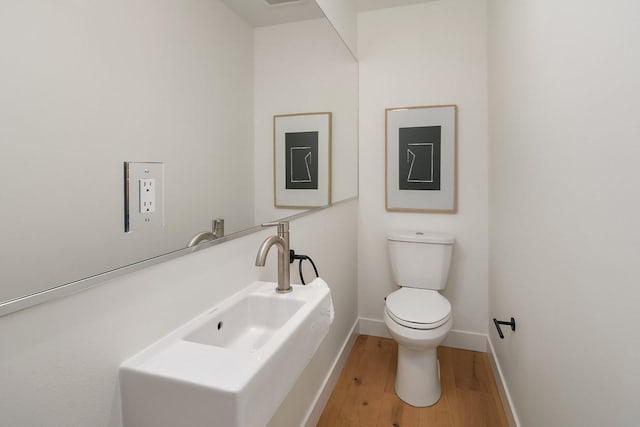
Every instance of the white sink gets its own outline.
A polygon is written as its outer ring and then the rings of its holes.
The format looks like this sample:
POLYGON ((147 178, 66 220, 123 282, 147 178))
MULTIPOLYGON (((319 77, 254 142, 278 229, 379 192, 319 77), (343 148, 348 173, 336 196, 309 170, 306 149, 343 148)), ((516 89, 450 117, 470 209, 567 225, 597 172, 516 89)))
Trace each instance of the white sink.
POLYGON ((120 368, 120 377, 124 427, 176 427, 247 426, 254 427, 266 425, 286 396, 328 332, 334 314, 329 288, 320 278, 306 286, 293 285, 293 292, 286 294, 275 293, 275 283, 257 282, 207 311, 123 363, 120 368))
POLYGON ((221 310, 206 323, 184 338, 187 341, 227 348, 248 351, 255 351, 261 347, 305 304, 304 300, 296 298, 277 297, 272 289, 265 294, 250 294, 221 310))

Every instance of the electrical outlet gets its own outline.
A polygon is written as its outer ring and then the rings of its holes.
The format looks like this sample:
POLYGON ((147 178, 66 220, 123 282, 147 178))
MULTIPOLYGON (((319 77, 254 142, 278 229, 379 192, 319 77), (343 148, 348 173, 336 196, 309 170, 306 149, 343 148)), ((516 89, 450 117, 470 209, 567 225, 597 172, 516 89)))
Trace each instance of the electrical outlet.
POLYGON ((155 162, 124 162, 125 193, 124 232, 152 232, 158 228, 164 226, 164 211, 163 206, 164 196, 163 192, 164 176, 164 164, 155 162))
POLYGON ((146 179, 139 179, 139 212, 145 214, 143 213, 148 213, 155 212, 156 203, 155 200, 155 179, 150 178, 146 179))

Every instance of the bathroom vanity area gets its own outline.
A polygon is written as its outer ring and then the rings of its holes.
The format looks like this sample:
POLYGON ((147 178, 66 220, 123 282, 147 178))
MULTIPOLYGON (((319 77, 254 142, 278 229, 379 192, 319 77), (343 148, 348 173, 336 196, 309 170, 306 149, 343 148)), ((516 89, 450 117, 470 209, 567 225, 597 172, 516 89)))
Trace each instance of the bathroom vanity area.
MULTIPOLYGON (((357 315, 356 265, 351 261, 356 254, 357 140, 357 62, 315 2, 307 2, 313 13, 278 21, 244 17, 221 0, 159 4, 146 1, 115 2, 97 1, 50 5, 10 1, 0 15, 1 48, 12 59, 3 70, 1 113, 7 119, 0 132, 3 143, 1 205, 16 207, 0 212, 3 233, 0 333, 3 338, 0 410, 7 425, 95 426, 123 426, 118 366, 163 337, 259 281, 275 281, 278 275, 273 253, 267 256, 265 268, 255 267, 256 249, 273 230, 263 230, 259 224, 291 216, 291 247, 312 256, 330 287, 335 303, 335 319, 331 325, 316 323, 313 330, 327 335, 305 357, 276 400, 269 401, 270 419, 261 420, 267 425, 294 425, 317 416, 314 403, 323 397, 325 383, 341 349, 351 341, 357 315), (329 205, 318 208, 283 209, 274 207, 273 115, 332 111, 332 197, 329 205), (123 164, 127 162, 163 162, 163 226, 125 232, 123 164), (225 237, 187 248, 192 236, 210 230, 214 218, 224 218, 225 237), (331 248, 329 242, 340 239, 340 248, 331 248), (318 222, 332 227, 330 231, 318 229, 318 222), (33 198, 33 187, 41 197, 33 198)), ((186 340, 190 347, 211 348, 215 346, 186 340)), ((266 339, 256 356, 273 349, 266 339)), ((291 317, 298 319, 304 311, 303 305, 291 317)), ((300 283, 296 272, 292 272, 292 284, 300 283)))
POLYGON ((294 285, 289 293, 278 293, 274 282, 255 282, 231 297, 214 306, 125 362, 120 368, 120 381, 123 409, 123 427, 221 426, 248 427, 268 424, 275 411, 282 403, 328 333, 334 317, 334 310, 329 287, 322 279, 316 279, 307 286, 294 285))

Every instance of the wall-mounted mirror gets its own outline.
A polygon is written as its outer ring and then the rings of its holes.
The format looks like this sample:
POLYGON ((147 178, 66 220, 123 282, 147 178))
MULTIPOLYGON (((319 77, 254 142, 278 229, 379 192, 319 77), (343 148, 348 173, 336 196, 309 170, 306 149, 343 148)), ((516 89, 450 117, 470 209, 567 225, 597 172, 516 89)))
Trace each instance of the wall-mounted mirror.
POLYGON ((2 231, 0 305, 70 283, 182 249, 197 232, 210 230, 213 218, 224 218, 226 235, 299 212, 273 207, 273 115, 312 112, 332 112, 332 203, 357 196, 357 63, 313 0, 271 6, 267 0, 183 0, 179 2, 74 0, 51 3, 43 0, 10 0, 0 5, 0 75, 0 142, 0 227, 2 231), (162 162, 162 225, 124 232, 125 187, 123 165, 127 162, 162 162))

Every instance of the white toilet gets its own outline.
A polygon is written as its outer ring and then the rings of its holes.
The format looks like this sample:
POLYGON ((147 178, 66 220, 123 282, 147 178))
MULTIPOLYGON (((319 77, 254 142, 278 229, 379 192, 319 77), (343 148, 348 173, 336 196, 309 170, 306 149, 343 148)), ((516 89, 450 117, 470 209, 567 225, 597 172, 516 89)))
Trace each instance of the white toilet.
POLYGON ((389 252, 394 283, 402 287, 387 296, 384 313, 384 321, 392 337, 398 344, 397 374, 395 388, 400 399, 413 406, 420 407, 431 406, 439 400, 441 394, 439 364, 437 358, 437 348, 444 340, 452 326, 451 304, 438 291, 445 288, 448 276, 453 246, 455 237, 438 232, 388 232, 389 252))

